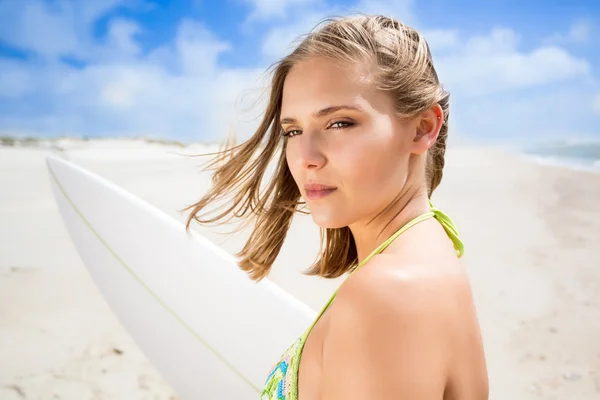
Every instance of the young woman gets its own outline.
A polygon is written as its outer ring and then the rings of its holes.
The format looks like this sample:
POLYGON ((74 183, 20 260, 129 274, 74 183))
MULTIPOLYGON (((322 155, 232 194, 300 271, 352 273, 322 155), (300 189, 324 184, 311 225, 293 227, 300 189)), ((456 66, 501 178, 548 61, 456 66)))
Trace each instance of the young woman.
POLYGON ((262 398, 302 400, 433 399, 483 400, 488 398, 487 373, 482 341, 468 278, 458 261, 464 249, 452 221, 428 200, 441 180, 449 117, 449 94, 440 86, 427 43, 417 31, 387 17, 361 15, 327 20, 305 38, 291 54, 275 64, 268 106, 259 128, 248 141, 223 152, 212 164, 217 166, 211 190, 191 208, 189 222, 212 223, 228 216, 255 217, 255 229, 239 256, 241 268, 254 280, 265 278, 279 251, 294 215, 305 203, 315 223, 322 228, 322 253, 308 273, 325 277, 348 276, 313 323, 268 374, 262 398), (224 212, 213 218, 202 219, 197 215, 206 205, 229 194, 235 195, 224 212), (270 182, 262 182, 269 162, 276 155, 278 164, 270 182))

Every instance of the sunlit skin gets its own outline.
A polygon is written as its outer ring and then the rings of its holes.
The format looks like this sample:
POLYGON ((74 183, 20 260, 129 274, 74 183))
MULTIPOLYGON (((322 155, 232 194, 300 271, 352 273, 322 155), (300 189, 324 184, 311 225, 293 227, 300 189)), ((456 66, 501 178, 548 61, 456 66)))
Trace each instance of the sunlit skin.
MULTIPOLYGON (((332 400, 373 399, 487 399, 487 375, 480 334, 468 279, 443 228, 435 219, 429 219, 409 229, 381 254, 376 256, 343 283, 333 304, 318 321, 308 338, 301 359, 299 378, 299 395, 301 400, 322 399, 332 400)), ((288 166, 317 226, 330 228, 349 227, 354 237, 360 261, 408 221, 429 210, 425 172, 426 152, 435 142, 443 121, 442 108, 436 104, 413 118, 401 118, 396 114, 392 96, 376 89, 371 80, 369 66, 341 66, 329 59, 314 57, 297 63, 286 78, 282 99, 281 126, 286 138, 286 155, 288 166), (320 184, 336 189, 317 199, 304 188, 310 184, 320 184)))

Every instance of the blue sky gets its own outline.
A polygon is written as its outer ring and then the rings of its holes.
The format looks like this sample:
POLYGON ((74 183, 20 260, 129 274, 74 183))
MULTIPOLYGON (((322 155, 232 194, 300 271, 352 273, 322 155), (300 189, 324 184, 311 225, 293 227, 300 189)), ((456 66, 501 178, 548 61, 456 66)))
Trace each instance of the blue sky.
POLYGON ((492 1, 334 0, 190 0, 186 1, 130 0, 0 0, 0 134, 47 136, 149 136, 187 140, 220 141, 231 127, 237 130, 240 140, 250 135, 260 115, 265 68, 287 52, 293 39, 311 29, 321 18, 358 11, 392 16, 419 29, 429 41, 441 80, 452 94, 451 129, 453 135, 490 142, 515 143, 560 139, 600 138, 600 3, 588 1, 492 1), (259 101, 254 109, 244 110, 254 101, 259 101))

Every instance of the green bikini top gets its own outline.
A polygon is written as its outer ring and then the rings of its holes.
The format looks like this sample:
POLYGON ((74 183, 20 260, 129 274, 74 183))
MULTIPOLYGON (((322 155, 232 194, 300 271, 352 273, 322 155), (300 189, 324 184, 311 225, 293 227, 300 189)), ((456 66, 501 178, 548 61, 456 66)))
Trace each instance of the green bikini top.
MULTIPOLYGON (((296 340, 286 351, 267 377, 265 386, 261 394, 261 400, 298 400, 298 376, 301 354, 306 340, 311 331, 319 319, 332 303, 337 293, 337 289, 332 295, 317 317, 301 337, 296 340)), ((434 208, 430 201, 431 211, 421 215, 408 222, 392 235, 383 243, 374 250, 352 270, 351 274, 355 272, 364 265, 374 256, 380 253, 388 247, 398 236, 418 223, 433 217, 439 221, 452 241, 456 250, 458 258, 462 256, 464 251, 464 246, 458 235, 457 229, 449 217, 439 209, 434 208)))

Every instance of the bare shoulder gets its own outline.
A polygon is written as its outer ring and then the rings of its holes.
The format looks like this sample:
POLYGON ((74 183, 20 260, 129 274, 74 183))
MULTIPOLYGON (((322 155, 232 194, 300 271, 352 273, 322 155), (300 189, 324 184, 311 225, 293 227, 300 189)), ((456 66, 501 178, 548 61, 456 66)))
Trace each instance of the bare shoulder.
MULTIPOLYGON (((472 296, 471 287, 467 274, 458 264, 440 268, 430 265, 401 265, 396 258, 384 255, 378 255, 371 260, 368 265, 347 279, 340 288, 335 302, 344 303, 358 312, 367 311, 385 310, 385 315, 398 317, 393 320, 380 321, 385 324, 398 323, 405 321, 414 322, 412 318, 421 319, 429 323, 448 323, 452 321, 453 316, 448 314, 454 308, 463 311, 467 305, 472 304, 472 296)), ((378 313, 368 315, 372 317, 377 317, 378 313)))
POLYGON ((454 267, 438 269, 427 266, 398 265, 394 257, 376 256, 364 267, 346 280, 340 288, 332 308, 324 345, 323 362, 324 367, 325 391, 329 398, 360 398, 359 393, 371 398, 402 394, 407 398, 442 399, 447 391, 455 363, 457 345, 463 340, 465 320, 474 318, 468 310, 473 308, 469 280, 462 269, 454 267), (362 372, 350 388, 341 389, 332 383, 341 378, 343 373, 353 375, 357 370, 362 372))

